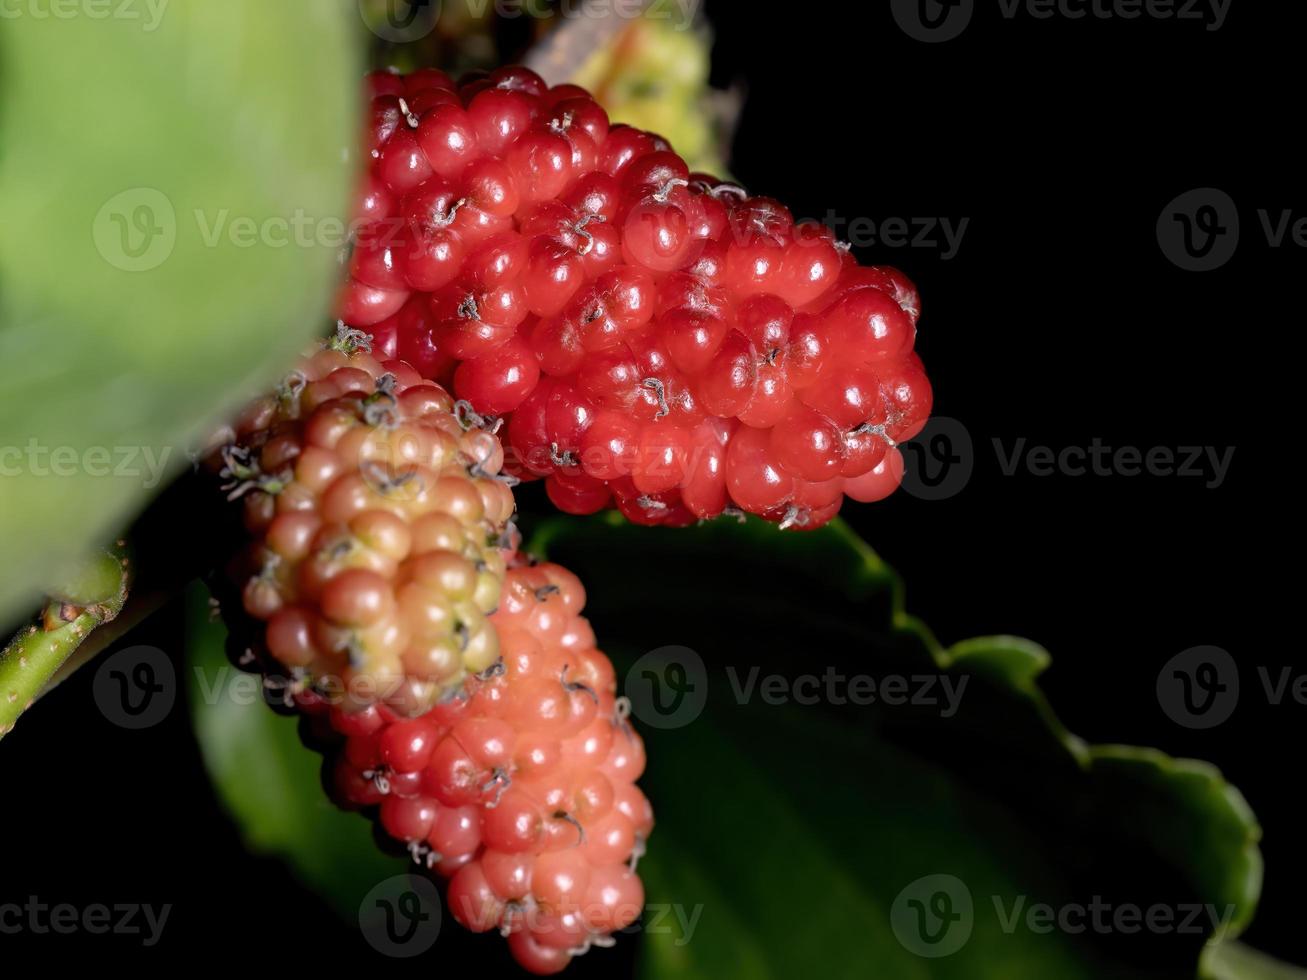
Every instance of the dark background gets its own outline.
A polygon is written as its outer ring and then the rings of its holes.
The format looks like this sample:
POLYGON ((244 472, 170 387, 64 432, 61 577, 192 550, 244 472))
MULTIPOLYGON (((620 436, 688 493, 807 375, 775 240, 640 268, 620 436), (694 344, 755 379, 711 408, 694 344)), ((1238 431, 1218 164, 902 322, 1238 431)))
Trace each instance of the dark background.
MULTIPOLYGON (((1290 961, 1307 962, 1299 934, 1305 855, 1299 762, 1304 707, 1266 704, 1255 670, 1298 664, 1294 526, 1288 505, 1302 455, 1300 434, 1283 407, 1290 356, 1276 350, 1302 329, 1295 288, 1304 269, 1301 249, 1267 245, 1256 210, 1307 209, 1302 193, 1297 87, 1303 23, 1284 6, 1234 1, 1221 31, 1190 22, 1002 19, 996 0, 979 0, 971 26, 957 40, 927 45, 904 36, 884 4, 778 5, 708 2, 716 33, 715 82, 744 86, 747 98, 732 157, 734 175, 752 191, 780 198, 799 216, 970 220, 957 256, 944 262, 938 248, 860 248, 861 260, 900 266, 918 285, 925 302, 918 343, 936 390, 935 414, 961 420, 974 442, 974 474, 961 493, 939 502, 900 493, 882 504, 846 507, 845 516, 908 583, 908 606, 947 643, 983 633, 1013 633, 1041 641, 1055 658, 1042 684, 1065 724, 1088 741, 1149 745, 1216 763, 1246 795, 1265 829, 1266 888, 1248 943, 1290 961), (1112 447, 1237 446, 1225 484, 1213 490, 1196 478, 1003 475, 991 439, 1086 447, 1096 436, 1112 447), (1209 732, 1181 728, 1161 711, 1154 689, 1159 670, 1176 653, 1201 643, 1224 647, 1240 664, 1245 692, 1231 720, 1209 732), (1224 189, 1238 204, 1243 232, 1235 258, 1216 272, 1185 273, 1160 252, 1154 226, 1168 201, 1198 186, 1224 189)), ((337 965, 367 950, 276 862, 250 858, 214 800, 183 712, 140 734, 113 727, 93 708, 89 671, 77 676, 0 744, 0 806, 7 835, 22 835, 0 871, 1 894, 84 904, 131 900, 176 906, 162 943, 173 956, 281 969, 337 965), (214 948, 215 924, 229 937, 214 948)), ((172 610, 124 641, 180 649, 180 614, 172 610)), ((71 938, 57 945, 133 954, 137 940, 71 938)), ((620 974, 627 952, 590 958, 575 975, 620 974)), ((0 942, 50 950, 49 938, 25 934, 0 942)), ((498 943, 475 943, 477 953, 499 957, 498 943)))

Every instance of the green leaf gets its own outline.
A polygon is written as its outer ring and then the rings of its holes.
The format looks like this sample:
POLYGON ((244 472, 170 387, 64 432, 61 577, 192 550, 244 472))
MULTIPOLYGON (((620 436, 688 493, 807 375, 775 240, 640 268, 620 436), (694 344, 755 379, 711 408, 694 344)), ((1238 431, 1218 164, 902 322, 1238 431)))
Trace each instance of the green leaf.
POLYGON ((209 424, 268 382, 322 325, 331 296, 353 165, 343 149, 355 144, 358 62, 351 41, 358 13, 344 0, 223 0, 219 3, 22 4, 0 24, 0 372, 0 621, 22 608, 60 565, 83 554, 95 538, 110 538, 186 460, 186 451, 209 424))
POLYGON ((1212 947, 1207 958, 1207 971, 1205 975, 1209 980, 1307 980, 1307 970, 1289 966, 1264 955, 1238 942, 1226 942, 1212 947))
MULTIPOLYGON (((636 703, 651 762, 642 784, 654 803, 659 822, 642 865, 654 914, 646 917, 641 977, 782 978, 818 973, 824 977, 940 978, 1196 976, 1206 942, 1235 936, 1251 918, 1261 886, 1259 829, 1243 798, 1212 767, 1133 747, 1089 747, 1063 729, 1036 685, 1050 657, 1036 644, 1010 637, 976 639, 945 649, 905 611, 897 577, 841 523, 811 534, 781 534, 768 524, 719 521, 673 534, 611 520, 555 518, 543 525, 530 549, 575 570, 589 588, 588 614, 603 647, 616 660, 628 694, 647 682, 650 650, 673 644, 692 647, 706 664, 704 711, 683 727, 663 727, 636 703), (922 694, 914 678, 933 678, 940 705, 886 704, 893 687, 873 704, 767 703, 765 677, 779 674, 792 694, 796 677, 907 678, 910 695, 922 694), (944 938, 932 946, 915 928, 934 901, 950 901, 958 922, 922 919, 944 938), (1129 934, 1131 909, 1176 917, 1170 926, 1129 934), (1046 905, 1072 928, 1044 927, 1038 908, 1046 905), (951 713, 941 691, 946 683, 960 694, 951 713), (1201 916, 1179 928, 1191 907, 1201 916)), ((665 692, 694 675, 663 672, 665 692)), ((853 695, 849 684, 821 689, 853 695)))
MULTIPOLYGON (((651 760, 642 784, 654 802, 659 822, 641 866, 650 903, 641 928, 640 977, 787 978, 816 972, 834 978, 1185 977, 1225 978, 1275 976, 1280 967, 1230 943, 1252 915, 1260 888, 1259 830, 1242 797, 1209 766, 1134 747, 1088 747, 1061 727, 1037 687, 1050 656, 1037 645, 1010 636, 979 639, 944 648, 905 610, 898 577, 841 524, 810 534, 780 534, 770 524, 719 522, 674 533, 605 519, 548 519, 530 547, 578 571, 590 592, 587 612, 629 695, 653 676, 678 683, 647 651, 677 643, 695 648, 707 666, 701 713, 679 716, 679 727, 635 704, 651 760), (768 703, 761 693, 768 675, 825 677, 828 671, 877 679, 931 677, 960 695, 949 710, 922 704, 768 703), (1111 918, 1131 911, 1174 916, 1168 929, 1132 933, 1111 918), (936 909, 944 897, 958 921, 928 920, 942 938, 933 946, 916 931, 918 910, 936 909), (1069 931, 1038 917, 1081 912, 1069 931)), ((254 702, 236 710, 231 697, 195 698, 197 733, 222 797, 258 852, 280 854, 349 918, 369 887, 404 865, 379 857, 366 820, 328 807, 317 779, 318 757, 299 744, 293 724, 254 702)), ((225 670, 218 627, 198 628, 194 654, 209 676, 225 670)))
POLYGON ((232 666, 224 652, 226 630, 220 622, 210 621, 207 590, 196 583, 187 593, 190 707, 192 720, 207 769, 222 802, 241 831, 251 853, 283 857, 302 880, 332 905, 346 921, 357 921, 360 904, 374 885, 411 867, 407 859, 385 856, 376 846, 369 823, 358 815, 337 809, 327 798, 320 781, 320 757, 302 744, 295 719, 272 712, 260 696, 261 680, 232 666))

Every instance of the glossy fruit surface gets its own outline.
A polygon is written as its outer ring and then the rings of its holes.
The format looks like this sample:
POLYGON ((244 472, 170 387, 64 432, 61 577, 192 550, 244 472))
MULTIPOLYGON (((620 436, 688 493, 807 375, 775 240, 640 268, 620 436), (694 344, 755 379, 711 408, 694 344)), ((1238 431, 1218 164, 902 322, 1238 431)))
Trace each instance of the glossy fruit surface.
POLYGON ((521 966, 537 974, 555 973, 595 945, 611 945, 611 934, 632 924, 643 912, 644 892, 635 868, 653 827, 652 809, 635 782, 644 770, 644 744, 629 722, 627 702, 617 697, 615 674, 581 614, 586 596, 577 578, 556 564, 531 564, 512 558, 498 611, 489 619, 499 638, 500 657, 487 669, 466 678, 459 689, 418 719, 403 719, 384 708, 374 709, 377 724, 359 725, 357 717, 334 707, 329 716, 332 727, 348 736, 330 757, 336 801, 347 807, 377 807, 381 828, 407 848, 417 863, 448 879, 447 903, 453 918, 472 931, 500 930, 521 966))
POLYGON ((610 123, 602 107, 574 84, 550 88, 527 68, 511 67, 456 82, 439 72, 372 76, 356 245, 338 313, 348 324, 368 331, 485 414, 508 418, 506 470, 524 479, 545 478, 550 499, 565 512, 589 513, 612 505, 643 523, 680 524, 739 507, 795 528, 813 528, 834 516, 846 481, 863 479, 900 442, 920 432, 931 411, 931 387, 913 350, 920 305, 913 285, 894 268, 861 267, 825 227, 796 221, 783 204, 694 172, 659 136, 610 123))

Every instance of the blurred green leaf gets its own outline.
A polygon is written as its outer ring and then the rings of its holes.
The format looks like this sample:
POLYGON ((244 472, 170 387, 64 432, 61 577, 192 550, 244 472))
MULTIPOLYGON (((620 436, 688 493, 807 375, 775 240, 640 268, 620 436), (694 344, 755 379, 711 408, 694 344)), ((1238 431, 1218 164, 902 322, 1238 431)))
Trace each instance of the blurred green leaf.
MULTIPOLYGON (((1049 656, 1035 644, 1009 637, 978 639, 945 649, 905 610, 897 577, 841 523, 811 534, 779 534, 769 524, 720 521, 672 534, 601 519, 555 518, 537 532, 530 549, 572 568, 589 588, 588 616, 630 694, 663 645, 690 646, 706 664, 704 711, 683 727, 661 728, 636 704, 651 761, 642 784, 654 802, 659 822, 643 863, 650 904, 641 977, 788 978, 815 971, 828 978, 1194 977, 1212 929, 1205 908, 1194 932, 1145 930, 1133 935, 1111 925, 1116 908, 1170 908, 1180 921, 1191 905, 1211 907, 1231 938, 1250 920, 1261 885, 1259 830, 1243 799, 1213 768, 1139 748, 1086 746, 1062 728, 1036 686, 1049 656), (908 697, 920 692, 913 678, 936 677, 934 693, 945 705, 944 682, 960 693, 953 714, 940 706, 901 704, 766 703, 766 677, 795 678, 828 673, 909 678, 908 697), (1087 907, 1084 932, 1041 927, 1026 917, 1035 905, 1087 907), (951 925, 932 915, 945 901, 961 918, 951 925), (1096 928, 1091 905, 1096 897, 1110 908, 1096 928), (743 697, 753 668, 760 670, 749 697, 743 697)), ((668 692, 679 682, 671 672, 660 679, 668 692)))
POLYGON ((207 589, 197 583, 187 593, 190 704, 193 723, 207 769, 220 797, 253 853, 283 857, 309 886, 331 904, 346 921, 357 921, 360 903, 376 884, 411 867, 406 859, 385 856, 374 843, 369 822, 352 813, 339 810, 328 800, 320 781, 320 757, 302 745, 295 718, 275 714, 262 700, 260 678, 234 668, 224 654, 225 626, 210 620, 207 589))
POLYGON ((170 475, 186 465, 186 450, 210 423, 274 377, 311 335, 322 331, 344 230, 352 165, 344 149, 355 144, 358 65, 352 43, 358 14, 346 0, 223 0, 219 3, 21 4, 0 23, 0 269, 0 620, 22 608, 52 571, 119 529, 170 475))
POLYGON ((1208 958, 1207 980, 1306 980, 1307 971, 1281 963, 1238 942, 1226 942, 1213 947, 1208 958))

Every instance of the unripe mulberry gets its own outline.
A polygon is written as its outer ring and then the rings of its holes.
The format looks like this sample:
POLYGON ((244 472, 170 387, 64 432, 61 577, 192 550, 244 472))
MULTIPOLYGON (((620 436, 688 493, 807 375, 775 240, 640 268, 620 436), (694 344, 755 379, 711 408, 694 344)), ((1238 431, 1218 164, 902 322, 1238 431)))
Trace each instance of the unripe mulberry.
POLYGON ((344 703, 357 709, 379 700, 403 716, 419 714, 498 659, 498 638, 486 619, 498 603, 514 506, 497 437, 477 424, 479 418, 401 361, 380 361, 355 346, 365 341, 343 330, 333 345, 305 359, 275 394, 252 405, 235 427, 235 440, 218 453, 229 496, 242 502, 245 527, 253 539, 235 563, 245 612, 263 624, 261 648, 303 689, 337 693, 344 703))
POLYGON ((503 447, 485 420, 404 364, 372 358, 361 335, 343 328, 328 348, 307 358, 274 396, 251 405, 211 462, 229 481, 224 487, 241 508, 252 541, 235 563, 244 609, 257 625, 258 649, 288 681, 286 704, 302 712, 310 742, 323 750, 332 795, 342 806, 368 810, 421 867, 448 880, 447 902, 454 919, 473 931, 499 930, 524 969, 552 974, 594 945, 606 945, 642 914, 643 888, 635 869, 653 825, 652 807, 636 785, 646 758, 610 664, 581 613, 586 595, 578 578, 555 564, 533 564, 517 556, 510 481, 502 479, 503 447))
POLYGON ((454 919, 475 932, 501 931, 518 961, 532 973, 554 973, 594 945, 611 945, 611 934, 632 924, 643 912, 644 892, 635 869, 653 826, 652 808, 636 784, 645 764, 643 742, 630 724, 628 703, 617 695, 615 672, 581 614, 585 592, 576 577, 557 565, 515 563, 508 569, 501 604, 490 620, 499 637, 500 658, 488 669, 466 678, 460 691, 417 718, 403 720, 379 705, 353 716, 332 708, 328 723, 347 737, 329 761, 337 800, 348 807, 375 807, 382 829, 406 848, 416 862, 449 879, 447 902, 454 919))

